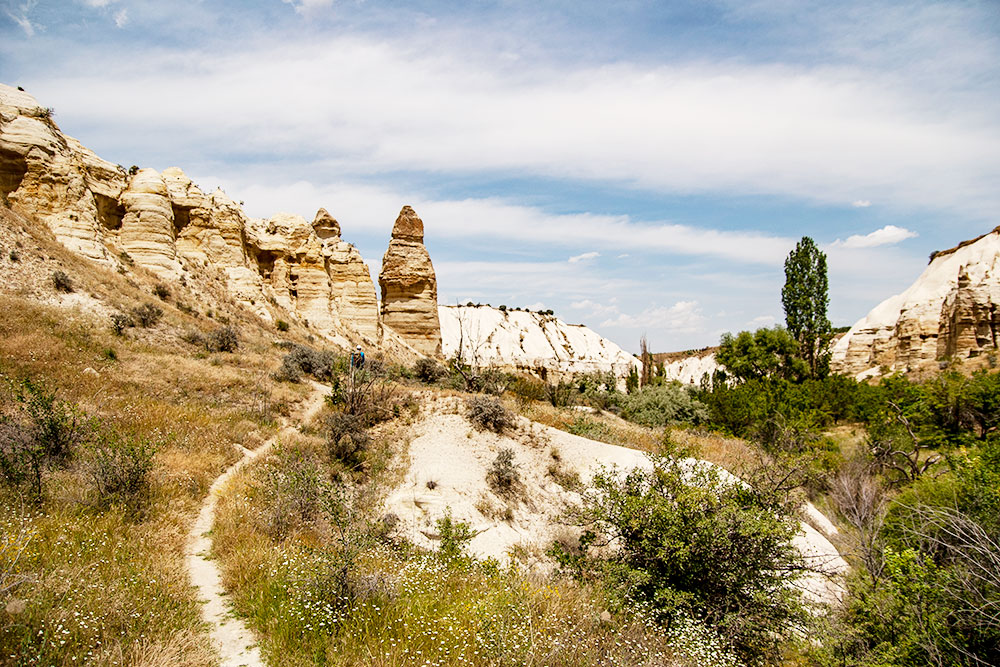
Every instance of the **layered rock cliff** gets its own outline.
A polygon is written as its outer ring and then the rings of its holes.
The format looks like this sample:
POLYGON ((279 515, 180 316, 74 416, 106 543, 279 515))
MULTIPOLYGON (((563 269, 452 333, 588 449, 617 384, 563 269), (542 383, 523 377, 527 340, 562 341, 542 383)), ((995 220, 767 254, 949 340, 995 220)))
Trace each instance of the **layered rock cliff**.
POLYGON ((229 291, 240 303, 267 321, 280 317, 296 318, 319 334, 377 342, 381 333, 374 284, 358 250, 341 238, 340 225, 322 208, 312 224, 298 216, 280 213, 266 220, 249 218, 221 189, 206 195, 179 168, 130 170, 108 163, 59 130, 48 111, 25 92, 0 84, 0 196, 13 210, 44 222, 64 246, 93 260, 119 266, 133 262, 167 281, 182 279, 186 272, 218 271, 224 278, 229 291))
POLYGON ((465 363, 481 366, 494 365, 508 369, 525 371, 554 379, 579 373, 596 372, 611 372, 620 378, 627 377, 631 368, 642 369, 639 360, 616 345, 583 325, 569 325, 550 315, 525 311, 500 310, 487 306, 443 306, 438 309, 441 328, 443 354, 447 357, 459 356, 465 363))
POLYGON ((835 372, 863 377, 877 375, 887 371, 919 372, 938 368, 939 362, 953 359, 966 360, 997 351, 997 337, 1000 330, 1000 226, 989 233, 933 255, 931 262, 914 284, 904 292, 881 303, 834 345, 831 367, 835 372))
POLYGON ((442 350, 442 335, 438 312, 436 276, 428 253, 423 243, 424 233, 423 223, 410 206, 404 206, 393 227, 391 241, 383 258, 379 281, 381 292, 381 313, 383 323, 394 330, 413 348, 424 355, 439 356, 442 350))

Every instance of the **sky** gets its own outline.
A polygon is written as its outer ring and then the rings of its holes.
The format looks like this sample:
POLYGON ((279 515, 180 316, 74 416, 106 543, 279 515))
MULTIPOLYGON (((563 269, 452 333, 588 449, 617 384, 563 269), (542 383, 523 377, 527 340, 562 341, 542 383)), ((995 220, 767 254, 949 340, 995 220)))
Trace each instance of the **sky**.
POLYGON ((331 212, 376 274, 400 207, 411 204, 423 220, 442 304, 477 302, 553 310, 566 322, 585 324, 634 353, 645 334, 653 351, 675 351, 717 344, 720 334, 782 323, 783 260, 802 236, 812 237, 829 258, 830 319, 835 326, 851 325, 882 300, 907 288, 925 268, 929 254, 1000 226, 1000 2, 795 2, 791 0, 566 1, 192 0, 0 0, 0 82, 23 87, 54 112, 60 128, 112 163, 162 169, 178 165, 206 192, 220 187, 256 218, 289 211, 310 220, 321 206, 331 212))

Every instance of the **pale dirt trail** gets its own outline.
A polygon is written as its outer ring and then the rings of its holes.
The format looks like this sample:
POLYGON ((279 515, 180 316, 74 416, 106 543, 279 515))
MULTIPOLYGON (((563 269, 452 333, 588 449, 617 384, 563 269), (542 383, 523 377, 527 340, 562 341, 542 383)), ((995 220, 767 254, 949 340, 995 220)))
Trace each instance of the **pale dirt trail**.
MULTIPOLYGON (((286 423, 280 432, 255 450, 240 447, 244 457, 231 466, 213 482, 189 535, 186 551, 186 560, 191 583, 198 589, 198 598, 202 605, 202 618, 209 625, 213 643, 220 654, 220 666, 225 667, 264 667, 265 665, 253 634, 240 619, 233 615, 230 601, 221 584, 221 573, 214 561, 209 560, 212 544, 209 532, 213 526, 218 498, 228 482, 243 466, 268 451, 279 437, 295 430, 293 426, 286 423)), ((306 399, 302 410, 290 423, 306 424, 320 411, 328 387, 312 381, 313 393, 306 399)))

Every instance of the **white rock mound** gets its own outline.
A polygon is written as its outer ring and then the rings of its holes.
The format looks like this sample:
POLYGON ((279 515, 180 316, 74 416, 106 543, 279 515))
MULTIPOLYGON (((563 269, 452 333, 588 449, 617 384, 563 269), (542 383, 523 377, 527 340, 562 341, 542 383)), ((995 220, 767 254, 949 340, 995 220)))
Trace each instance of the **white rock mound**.
POLYGON ((640 361, 611 341, 582 325, 570 325, 551 315, 526 311, 501 310, 487 306, 440 306, 439 311, 442 340, 442 353, 447 358, 458 356, 466 363, 483 366, 494 365, 505 368, 529 372, 545 379, 557 379, 579 373, 610 372, 620 379, 626 377, 632 368, 642 370, 640 361))

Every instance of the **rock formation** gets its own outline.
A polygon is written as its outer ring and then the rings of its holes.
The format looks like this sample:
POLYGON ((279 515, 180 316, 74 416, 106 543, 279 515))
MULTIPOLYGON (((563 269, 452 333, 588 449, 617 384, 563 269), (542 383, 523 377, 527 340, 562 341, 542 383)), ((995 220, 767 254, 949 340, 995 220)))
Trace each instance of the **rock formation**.
POLYGON ((447 357, 459 356, 465 363, 478 366, 495 366, 532 373, 545 379, 557 380, 577 373, 609 372, 624 380, 631 368, 642 369, 639 360, 616 345, 583 325, 568 325, 552 315, 527 311, 501 310, 487 306, 443 306, 438 309, 441 328, 443 354, 447 357))
POLYGON ((997 336, 1000 325, 1000 231, 1000 226, 991 232, 946 251, 935 253, 929 265, 913 285, 901 294, 890 298, 877 306, 834 345, 831 367, 835 372, 863 377, 894 371, 917 372, 937 368, 940 361, 969 359, 997 350, 997 336))
POLYGON ((706 374, 710 379, 715 371, 721 368, 716 360, 715 353, 718 347, 709 347, 700 350, 672 353, 660 353, 653 355, 655 364, 663 367, 663 376, 668 380, 678 381, 686 385, 699 385, 706 374))
POLYGON ((268 220, 251 219, 221 189, 207 196, 179 168, 130 170, 108 163, 59 130, 48 111, 25 92, 0 84, 0 197, 16 211, 44 222, 64 246, 89 258, 112 265, 121 265, 123 255, 167 281, 182 278, 185 271, 214 269, 224 276, 227 288, 238 301, 264 319, 298 317, 317 333, 337 337, 360 335, 373 344, 381 334, 376 294, 369 272, 356 247, 342 240, 339 223, 322 208, 311 225, 300 217, 281 213, 268 220))
POLYGON ((383 258, 379 282, 381 290, 381 312, 383 324, 398 333, 409 345, 422 354, 430 356, 440 356, 442 349, 442 336, 438 313, 436 279, 429 255, 423 243, 423 223, 410 206, 404 206, 395 222, 389 246, 383 258))

